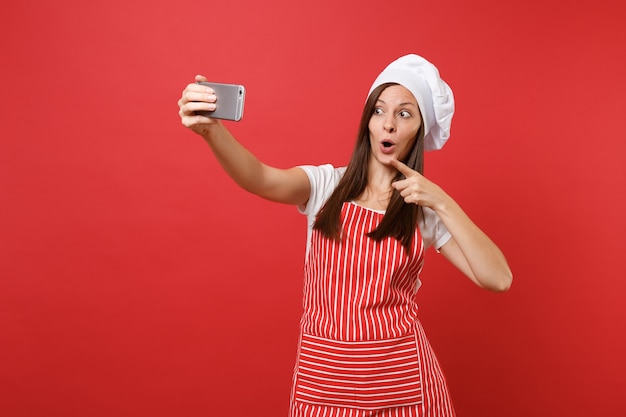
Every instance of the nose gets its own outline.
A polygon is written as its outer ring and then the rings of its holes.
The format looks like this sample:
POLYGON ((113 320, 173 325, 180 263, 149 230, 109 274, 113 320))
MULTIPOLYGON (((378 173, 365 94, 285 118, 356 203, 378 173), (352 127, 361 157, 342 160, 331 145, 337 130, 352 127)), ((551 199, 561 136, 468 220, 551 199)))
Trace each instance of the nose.
POLYGON ((391 115, 387 117, 386 116, 383 127, 385 131, 389 133, 393 133, 395 130, 396 129, 394 121, 392 116, 391 115))

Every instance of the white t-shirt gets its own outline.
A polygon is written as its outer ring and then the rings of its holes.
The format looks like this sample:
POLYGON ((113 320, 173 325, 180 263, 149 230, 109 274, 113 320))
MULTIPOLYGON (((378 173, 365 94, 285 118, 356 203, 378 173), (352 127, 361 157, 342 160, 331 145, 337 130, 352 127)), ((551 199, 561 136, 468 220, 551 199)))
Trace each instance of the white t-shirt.
MULTIPOLYGON (((308 221, 307 238, 307 255, 311 244, 311 239, 313 227, 317 214, 323 205, 330 196, 336 187, 339 181, 345 172, 346 167, 342 167, 336 168, 329 164, 318 166, 310 166, 312 165, 299 166, 306 172, 311 184, 311 194, 306 206, 299 206, 298 210, 307 216, 308 221)), ((420 218, 419 226, 423 241, 424 249, 433 246, 438 250, 442 246, 450 239, 451 235, 443 223, 434 211, 426 207, 422 207, 424 216, 420 218)))

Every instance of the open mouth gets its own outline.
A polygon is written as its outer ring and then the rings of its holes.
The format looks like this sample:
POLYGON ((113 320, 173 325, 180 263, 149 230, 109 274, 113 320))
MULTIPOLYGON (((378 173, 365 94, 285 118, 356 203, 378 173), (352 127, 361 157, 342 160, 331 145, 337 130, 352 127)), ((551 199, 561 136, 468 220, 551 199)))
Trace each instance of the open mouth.
POLYGON ((380 151, 384 154, 392 154, 395 150, 395 143, 390 140, 385 140, 381 141, 380 146, 380 151))

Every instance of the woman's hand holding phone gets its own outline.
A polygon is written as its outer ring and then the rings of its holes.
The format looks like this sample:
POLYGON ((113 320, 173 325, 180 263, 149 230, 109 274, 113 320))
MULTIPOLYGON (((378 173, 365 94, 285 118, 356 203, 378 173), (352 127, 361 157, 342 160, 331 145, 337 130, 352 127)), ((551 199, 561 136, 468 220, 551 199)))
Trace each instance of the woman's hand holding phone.
POLYGON ((216 110, 217 106, 217 97, 213 88, 198 83, 206 82, 207 78, 201 75, 196 75, 194 83, 191 83, 186 86, 178 103, 179 107, 179 114, 183 125, 188 128, 201 135, 205 133, 211 124, 215 124, 219 121, 211 117, 207 117, 208 113, 196 113, 199 112, 212 112, 216 110))

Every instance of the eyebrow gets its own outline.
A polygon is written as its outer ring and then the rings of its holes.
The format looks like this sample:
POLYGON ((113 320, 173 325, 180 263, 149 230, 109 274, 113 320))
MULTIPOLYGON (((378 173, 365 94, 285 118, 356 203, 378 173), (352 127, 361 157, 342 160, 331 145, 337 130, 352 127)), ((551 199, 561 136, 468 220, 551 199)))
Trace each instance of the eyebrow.
MULTIPOLYGON (((397 106, 405 106, 409 105, 416 106, 414 103, 410 102, 405 102, 401 103, 397 106)), ((384 100, 380 99, 377 99, 377 102, 381 102, 385 104, 387 104, 384 100)))

